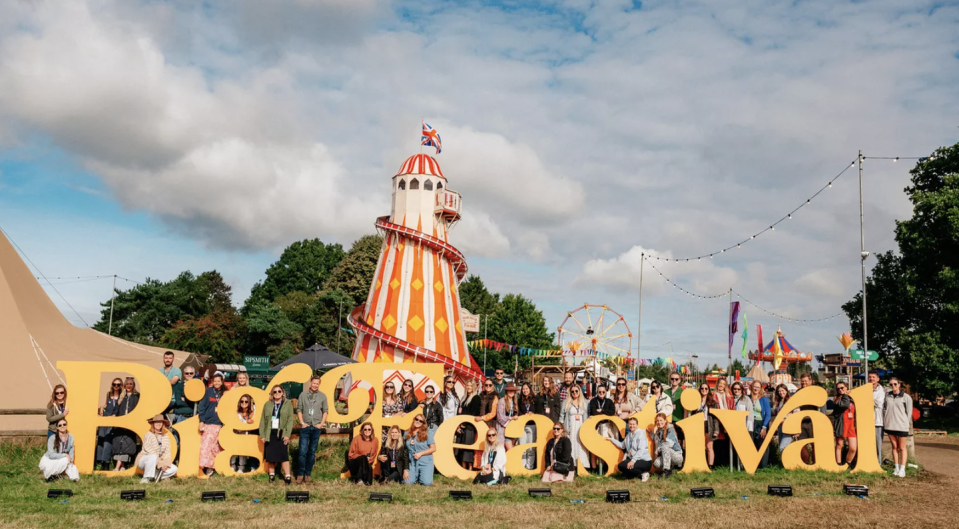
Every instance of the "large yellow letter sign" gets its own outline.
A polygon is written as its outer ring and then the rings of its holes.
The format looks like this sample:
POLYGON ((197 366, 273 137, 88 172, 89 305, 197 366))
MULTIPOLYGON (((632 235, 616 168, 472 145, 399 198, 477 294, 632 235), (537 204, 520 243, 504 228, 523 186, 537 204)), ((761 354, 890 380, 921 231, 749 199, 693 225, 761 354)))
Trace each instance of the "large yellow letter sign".
MULTIPOLYGON (((710 472, 706 459, 705 432, 705 422, 702 414, 695 413, 684 419, 676 422, 675 426, 681 428, 685 437, 686 456, 681 473, 689 473, 699 471, 710 472)), ((688 411, 697 410, 702 401, 698 391, 685 390, 681 394, 681 403, 684 409, 688 411)))
MULTIPOLYGON (((620 434, 624 433, 625 422, 617 416, 596 415, 590 417, 584 422, 579 431, 580 441, 585 449, 605 462, 607 469, 604 475, 609 476, 618 472, 618 464, 623 458, 623 451, 598 433, 596 429, 599 423, 603 421, 611 421, 620 434)), ((581 462, 577 465, 582 468, 581 462)))
MULTIPOLYGON (((545 447, 552 434, 553 421, 546 415, 533 414, 521 416, 516 420, 510 421, 506 428, 505 437, 517 439, 525 435, 524 429, 528 422, 533 422, 536 427, 536 440, 532 443, 521 444, 513 446, 507 453, 506 475, 519 476, 541 475, 544 470, 545 454, 545 447), (535 468, 527 469, 523 466, 522 455, 528 449, 535 449, 537 455, 535 468)), ((480 438, 485 439, 485 436, 480 438)))
POLYGON ((882 472, 876 448, 876 442, 874 416, 875 405, 872 394, 872 384, 865 384, 849 392, 853 399, 856 409, 856 426, 858 441, 857 466, 851 471, 856 472, 882 472))
MULTIPOLYGON (((434 441, 436 445, 436 451, 433 456, 435 467, 443 476, 472 481, 479 472, 475 470, 468 470, 462 467, 455 457, 454 449, 485 450, 485 437, 488 430, 488 425, 484 421, 474 422, 475 417, 466 415, 458 415, 442 422, 434 433, 434 441), (460 425, 472 425, 477 431, 476 441, 470 445, 459 444, 454 442, 456 431, 460 425)), ((509 457, 507 463, 507 474, 513 474, 509 469, 509 457)))
MULTIPOLYGON (((171 384, 158 369, 134 363, 58 361, 56 367, 64 373, 69 392, 70 415, 68 419, 69 428, 75 439, 75 463, 80 473, 93 473, 98 426, 125 428, 138 435, 148 430, 148 419, 164 411, 170 403, 172 392, 171 384), (140 388, 140 399, 136 407, 126 415, 102 417, 98 415, 98 405, 101 400, 99 392, 101 375, 123 373, 137 378, 140 388)), ((124 472, 108 472, 112 476, 133 474, 134 468, 124 472)))

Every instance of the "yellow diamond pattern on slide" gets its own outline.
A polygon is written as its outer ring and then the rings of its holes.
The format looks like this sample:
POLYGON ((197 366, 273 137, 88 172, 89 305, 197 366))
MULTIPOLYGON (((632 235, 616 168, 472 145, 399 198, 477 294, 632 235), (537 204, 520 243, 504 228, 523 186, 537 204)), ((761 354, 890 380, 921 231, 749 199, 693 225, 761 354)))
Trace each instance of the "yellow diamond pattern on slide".
POLYGON ((390 284, 391 289, 395 289, 394 290, 400 286, 400 282, 396 279, 395 278, 390 282, 389 286, 390 284))
POLYGON ((395 318, 391 315, 387 315, 385 319, 384 317, 383 323, 384 329, 388 330, 392 329, 396 322, 395 318))
POLYGON ((424 324, 423 320, 419 316, 415 316, 407 322, 414 331, 418 331, 424 324))
POLYGON ((405 244, 401 244, 396 248, 401 251, 405 248, 405 244))
POLYGON ((423 283, 417 277, 411 284, 412 288, 413 288, 418 291, 423 288, 423 283))
POLYGON ((456 331, 461 334, 462 332, 460 322, 456 322, 455 327, 456 331))
POLYGON ((448 325, 444 318, 440 318, 435 324, 436 328, 442 333, 445 333, 448 328, 448 325))
POLYGON ((378 280, 377 279, 376 285, 376 289, 378 290, 380 289, 382 285, 382 281, 378 280))
POLYGON ((444 287, 441 281, 437 280, 434 284, 434 288, 437 292, 441 293, 444 291, 444 287))

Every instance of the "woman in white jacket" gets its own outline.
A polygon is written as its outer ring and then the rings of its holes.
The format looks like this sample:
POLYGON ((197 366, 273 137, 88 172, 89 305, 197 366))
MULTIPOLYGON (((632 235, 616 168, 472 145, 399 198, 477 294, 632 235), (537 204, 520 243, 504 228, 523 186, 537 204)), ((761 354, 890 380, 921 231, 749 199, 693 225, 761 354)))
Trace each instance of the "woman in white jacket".
POLYGON ((489 429, 486 434, 485 447, 480 460, 481 467, 479 472, 472 483, 477 484, 484 484, 491 485, 503 482, 506 474, 506 452, 502 443, 498 441, 496 429, 489 429))
POLYGON ((663 392, 662 384, 657 381, 653 381, 650 386, 651 395, 649 398, 655 402, 655 413, 663 413, 671 419, 674 408, 671 398, 663 392))
POLYGON ((42 456, 39 466, 46 480, 51 481, 64 475, 72 481, 79 481, 79 473, 74 461, 74 439, 67 429, 67 422, 65 418, 60 418, 55 425, 57 432, 47 438, 47 452, 42 456))

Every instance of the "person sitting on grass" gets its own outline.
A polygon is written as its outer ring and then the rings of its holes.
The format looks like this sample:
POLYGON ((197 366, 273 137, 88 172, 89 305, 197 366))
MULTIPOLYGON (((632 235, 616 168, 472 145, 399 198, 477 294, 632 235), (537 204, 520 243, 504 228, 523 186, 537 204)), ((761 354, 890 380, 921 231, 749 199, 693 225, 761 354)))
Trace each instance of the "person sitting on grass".
POLYGON ((373 435, 373 427, 371 423, 366 423, 361 426, 360 435, 353 438, 347 456, 347 466, 350 472, 352 482, 358 484, 372 485, 373 471, 372 466, 375 462, 379 449, 379 439, 373 435))
POLYGON ((151 426, 149 431, 144 435, 143 446, 135 461, 135 466, 143 471, 142 483, 172 478, 177 472, 177 467, 172 462, 171 442, 168 436, 169 432, 166 428, 171 424, 161 413, 148 421, 151 426))
POLYGON ((668 422, 667 414, 660 413, 656 415, 654 422, 655 424, 652 434, 656 447, 655 452, 656 458, 653 463, 653 466, 662 470, 661 478, 668 479, 671 475, 673 466, 681 466, 684 460, 680 444, 673 425, 668 422))
POLYGON ((54 435, 47 437, 47 452, 42 456, 39 466, 45 479, 49 482, 64 476, 75 482, 79 481, 79 473, 74 461, 74 438, 68 431, 66 418, 61 418, 55 424, 57 431, 54 435))
POLYGON ((572 445, 570 440, 567 436, 565 427, 562 422, 555 422, 553 429, 553 438, 548 441, 545 447, 545 462, 546 468, 541 481, 546 483, 561 482, 572 482, 575 475, 574 462, 572 456, 572 445))
POLYGON ((409 456, 399 426, 393 424, 387 433, 386 440, 381 449, 378 458, 380 462, 380 473, 379 482, 383 483, 387 482, 402 483, 404 473, 409 467, 409 456))
POLYGON ((624 459, 618 465, 618 469, 625 478, 630 479, 640 476, 642 482, 648 481, 651 468, 653 463, 649 453, 649 446, 646 432, 638 428, 638 420, 632 416, 628 421, 628 432, 624 440, 620 441, 614 438, 608 438, 607 440, 624 451, 624 459))
POLYGON ((484 450, 481 457, 481 469, 474 479, 473 483, 491 485, 502 482, 506 472, 506 454, 504 446, 498 439, 498 433, 491 429, 487 431, 484 450))

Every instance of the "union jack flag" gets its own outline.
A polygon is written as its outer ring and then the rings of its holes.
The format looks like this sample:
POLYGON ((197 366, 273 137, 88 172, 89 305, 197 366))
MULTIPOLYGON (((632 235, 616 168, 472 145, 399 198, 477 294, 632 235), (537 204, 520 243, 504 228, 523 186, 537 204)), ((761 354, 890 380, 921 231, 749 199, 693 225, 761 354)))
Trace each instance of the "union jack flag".
POLYGON ((435 147, 437 155, 441 152, 441 139, 437 131, 423 121, 422 128, 421 145, 435 147))

